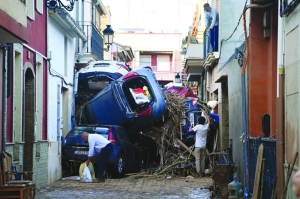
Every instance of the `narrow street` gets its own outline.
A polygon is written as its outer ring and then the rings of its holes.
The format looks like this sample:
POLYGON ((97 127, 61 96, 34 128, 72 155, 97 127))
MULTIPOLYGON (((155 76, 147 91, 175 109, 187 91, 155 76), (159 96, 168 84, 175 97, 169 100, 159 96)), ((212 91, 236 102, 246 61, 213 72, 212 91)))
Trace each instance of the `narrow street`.
POLYGON ((23 199, 130 198, 272 199, 300 199, 300 86, 300 0, 0 0, 0 199, 17 198, 23 199))
POLYGON ((178 177, 170 179, 165 179, 159 180, 147 178, 134 179, 130 177, 126 177, 121 179, 108 179, 103 183, 83 183, 79 181, 66 181, 60 180, 38 191, 35 198, 37 199, 58 198, 63 199, 70 198, 75 199, 84 198, 88 199, 99 198, 195 198, 204 199, 209 198, 210 193, 208 187, 212 185, 212 181, 210 177, 196 178, 195 181, 189 181, 187 182, 185 177, 178 177))

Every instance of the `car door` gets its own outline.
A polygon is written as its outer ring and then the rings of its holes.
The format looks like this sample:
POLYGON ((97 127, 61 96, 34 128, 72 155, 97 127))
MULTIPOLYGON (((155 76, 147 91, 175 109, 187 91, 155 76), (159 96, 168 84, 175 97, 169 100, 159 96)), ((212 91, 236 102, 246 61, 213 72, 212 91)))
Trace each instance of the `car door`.
POLYGON ((121 127, 117 127, 116 132, 115 130, 116 137, 118 140, 118 142, 120 142, 123 153, 124 163, 126 168, 131 170, 135 170, 138 168, 139 164, 137 161, 137 157, 138 159, 135 149, 136 147, 130 142, 126 133, 125 129, 121 127))

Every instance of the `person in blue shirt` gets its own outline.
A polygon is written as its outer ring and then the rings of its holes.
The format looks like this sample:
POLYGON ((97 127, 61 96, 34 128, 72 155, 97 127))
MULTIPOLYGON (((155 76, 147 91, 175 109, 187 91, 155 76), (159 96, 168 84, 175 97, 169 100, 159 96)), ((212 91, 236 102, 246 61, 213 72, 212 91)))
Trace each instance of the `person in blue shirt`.
POLYGON ((81 136, 84 141, 89 143, 89 149, 88 158, 86 162, 87 167, 91 161, 95 160, 97 164, 97 179, 92 181, 95 182, 104 182, 105 178, 104 173, 106 169, 108 160, 113 150, 113 146, 111 142, 101 135, 97 134, 90 134, 86 132, 83 132, 81 136))
POLYGON ((210 37, 210 43, 212 47, 212 52, 217 52, 218 50, 218 35, 219 15, 216 9, 211 7, 209 7, 211 6, 207 3, 204 4, 205 16, 205 20, 206 30, 210 37))

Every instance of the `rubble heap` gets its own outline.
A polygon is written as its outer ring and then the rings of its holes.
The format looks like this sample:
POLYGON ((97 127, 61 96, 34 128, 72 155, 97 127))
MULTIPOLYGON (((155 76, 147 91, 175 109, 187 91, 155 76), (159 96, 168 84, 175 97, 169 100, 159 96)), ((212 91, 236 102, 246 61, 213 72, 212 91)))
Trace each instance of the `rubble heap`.
MULTIPOLYGON (((188 108, 186 102, 185 103, 186 98, 175 93, 171 92, 172 93, 166 93, 164 94, 166 98, 168 106, 167 117, 166 115, 164 121, 153 124, 143 129, 142 132, 152 137, 155 141, 158 147, 158 152, 160 156, 160 163, 158 167, 154 169, 149 169, 143 172, 131 174, 128 175, 135 178, 144 177, 165 178, 171 175, 181 174, 185 171, 185 175, 193 171, 194 165, 194 155, 193 150, 194 146, 188 147, 183 143, 181 142, 182 134, 182 125, 181 127, 182 120, 186 119, 188 120, 184 113, 188 108)), ((203 104, 198 104, 206 110, 208 110, 207 106, 203 104)))

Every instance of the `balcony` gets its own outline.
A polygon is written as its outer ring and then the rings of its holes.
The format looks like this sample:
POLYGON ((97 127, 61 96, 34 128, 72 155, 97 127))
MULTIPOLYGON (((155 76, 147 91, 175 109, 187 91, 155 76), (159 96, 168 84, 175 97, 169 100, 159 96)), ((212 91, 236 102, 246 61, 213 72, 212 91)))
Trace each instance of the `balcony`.
POLYGON ((210 54, 209 52, 205 60, 203 65, 207 70, 211 70, 212 69, 217 65, 219 58, 219 52, 211 52, 210 54))
POLYGON ((195 81, 199 81, 200 79, 201 74, 202 74, 204 69, 203 64, 204 59, 203 58, 203 44, 189 44, 184 59, 184 67, 186 70, 187 76, 187 80, 188 82, 195 81))
POLYGON ((83 29, 87 36, 87 42, 85 50, 83 53, 92 55, 96 60, 103 60, 104 55, 103 42, 103 36, 93 23, 88 23, 90 24, 85 24, 83 25, 83 29))

